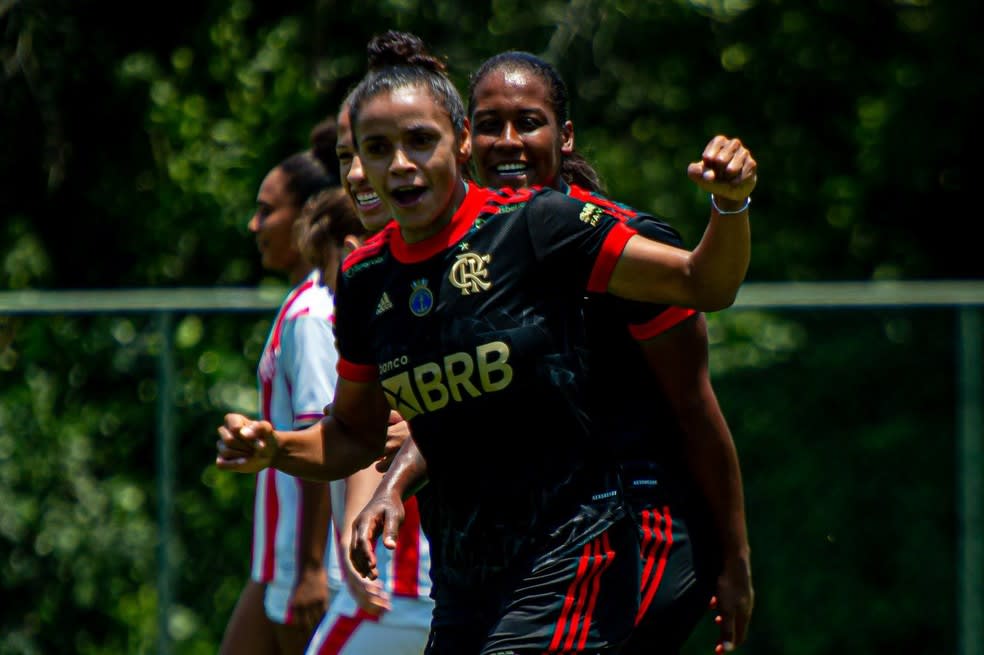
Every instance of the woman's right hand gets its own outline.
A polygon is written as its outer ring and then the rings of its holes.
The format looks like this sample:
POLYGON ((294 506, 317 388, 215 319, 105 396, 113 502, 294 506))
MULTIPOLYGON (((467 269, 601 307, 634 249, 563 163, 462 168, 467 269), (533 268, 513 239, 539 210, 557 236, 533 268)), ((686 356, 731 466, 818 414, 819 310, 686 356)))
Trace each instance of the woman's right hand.
POLYGON ((220 438, 216 443, 217 453, 215 464, 219 469, 245 473, 257 472, 271 465, 272 461, 278 450, 278 442, 272 426, 268 421, 254 421, 243 415, 231 413, 225 416, 223 425, 217 429, 220 438))

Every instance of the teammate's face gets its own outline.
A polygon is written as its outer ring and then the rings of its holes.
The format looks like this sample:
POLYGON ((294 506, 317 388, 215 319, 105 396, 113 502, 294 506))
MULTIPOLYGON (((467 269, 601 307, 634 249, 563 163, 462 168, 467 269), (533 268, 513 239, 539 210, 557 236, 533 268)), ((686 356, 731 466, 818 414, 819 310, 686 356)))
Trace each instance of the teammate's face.
POLYGON ((460 134, 456 134, 447 113, 428 91, 416 85, 378 94, 366 102, 359 114, 357 132, 359 137, 358 152, 370 184, 381 197, 400 226, 404 239, 409 242, 419 241, 433 235, 449 222, 454 209, 464 194, 460 167, 467 161, 470 144, 467 124, 460 134))
POLYGON ((390 216, 389 212, 378 195, 370 185, 364 172, 360 158, 355 150, 348 107, 342 109, 338 117, 338 131, 336 145, 336 151, 340 164, 340 175, 344 189, 352 199, 362 223, 371 232, 378 232, 388 221, 390 216))
POLYGON ((293 225, 300 212, 287 188, 288 178, 281 168, 277 167, 270 171, 261 183, 256 202, 256 209, 247 226, 256 236, 256 242, 261 255, 263 267, 269 270, 285 272, 292 272, 302 260, 293 235, 293 225))
POLYGON ((499 69, 488 74, 473 88, 474 102, 471 120, 473 131, 473 163, 479 182, 486 186, 520 188, 533 185, 556 186, 563 155, 572 153, 574 147, 573 126, 569 120, 560 126, 549 100, 549 86, 541 77, 526 70, 499 69))

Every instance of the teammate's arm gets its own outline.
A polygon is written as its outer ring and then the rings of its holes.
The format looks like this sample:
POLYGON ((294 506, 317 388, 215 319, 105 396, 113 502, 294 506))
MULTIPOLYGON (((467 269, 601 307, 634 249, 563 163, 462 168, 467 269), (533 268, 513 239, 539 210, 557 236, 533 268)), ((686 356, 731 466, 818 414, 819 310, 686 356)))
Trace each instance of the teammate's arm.
POLYGON ((301 568, 297 583, 292 591, 289 601, 292 613, 300 627, 310 630, 315 629, 326 611, 330 600, 327 591, 327 577, 324 564, 324 555, 328 542, 329 526, 331 518, 331 506, 328 482, 302 480, 298 481, 300 486, 300 506, 301 512, 298 539, 300 550, 299 564, 301 568))
POLYGON ((378 577, 375 547, 377 539, 382 535, 384 547, 395 549, 397 536, 405 517, 404 499, 409 498, 426 483, 427 467, 425 460, 411 437, 405 440, 390 467, 376 488, 371 499, 354 520, 350 555, 351 563, 359 573, 371 579, 378 577))
POLYGON ((377 616, 391 609, 391 601, 382 586, 377 580, 369 579, 354 567, 349 554, 352 542, 353 526, 357 516, 370 500, 383 475, 373 465, 346 478, 345 483, 345 513, 340 524, 339 547, 340 560, 346 572, 345 579, 349 589, 360 608, 372 616, 377 616))
MULTIPOLYGON (((638 235, 629 238, 615 265, 607 285, 608 292, 627 299, 692 307, 705 311, 715 311, 731 305, 745 276, 750 258, 750 232, 747 205, 743 212, 723 216, 714 209, 700 243, 690 252, 652 241, 638 235)), ((689 164, 688 176, 702 189, 714 195, 718 205, 725 211, 742 207, 756 185, 757 179, 757 163, 739 140, 718 136, 711 140, 699 161, 689 164)))
POLYGON ((219 428, 217 467, 224 470, 248 473, 271 467, 305 479, 318 480, 341 479, 372 464, 384 452, 390 410, 379 382, 356 382, 340 377, 329 415, 310 427, 299 431, 275 431, 268 421, 253 421, 239 414, 226 414, 224 425, 219 428))
POLYGON ((741 472, 733 438, 712 386, 708 366, 706 318, 699 315, 654 338, 640 343, 650 366, 673 409, 685 436, 685 455, 688 466, 712 516, 722 560, 716 591, 715 615, 719 616, 720 643, 736 646, 743 644, 754 601, 741 472))

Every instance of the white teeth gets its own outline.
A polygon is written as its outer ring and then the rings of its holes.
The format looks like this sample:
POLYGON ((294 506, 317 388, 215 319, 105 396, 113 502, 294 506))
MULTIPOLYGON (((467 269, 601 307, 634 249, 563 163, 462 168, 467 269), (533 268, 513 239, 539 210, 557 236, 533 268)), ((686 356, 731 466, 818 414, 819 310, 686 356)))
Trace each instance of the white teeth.
POLYGON ((373 204, 380 201, 378 195, 374 192, 363 192, 356 194, 356 198, 357 202, 361 205, 368 205, 373 204))
POLYGON ((525 164, 517 162, 518 163, 513 163, 501 164, 496 167, 497 172, 501 174, 520 173, 525 172, 526 168, 527 168, 525 164))

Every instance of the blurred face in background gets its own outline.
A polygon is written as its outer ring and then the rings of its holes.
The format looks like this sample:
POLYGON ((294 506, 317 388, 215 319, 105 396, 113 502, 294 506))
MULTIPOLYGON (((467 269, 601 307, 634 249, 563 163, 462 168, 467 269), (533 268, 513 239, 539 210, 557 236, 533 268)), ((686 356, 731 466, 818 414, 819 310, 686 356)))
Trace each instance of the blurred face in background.
POLYGON ((301 263, 301 256, 296 244, 293 229, 294 223, 300 213, 292 195, 287 189, 288 177, 279 166, 270 171, 261 183, 256 202, 256 210, 248 224, 249 230, 256 235, 256 242, 260 253, 263 267, 268 270, 282 272, 292 272, 301 263))
POLYGON ((355 149, 348 106, 344 105, 338 117, 338 130, 336 146, 336 152, 340 165, 340 175, 344 189, 351 198, 363 224, 369 232, 374 233, 380 230, 390 219, 389 212, 378 195, 369 183, 363 169, 361 161, 355 149))
POLYGON ((524 68, 499 68, 491 71, 475 85, 473 92, 474 100, 471 118, 472 132, 472 164, 479 182, 485 186, 519 188, 536 185, 553 187, 557 182, 563 155, 572 153, 574 145, 572 124, 569 120, 560 126, 550 101, 550 87, 540 76, 524 68))

